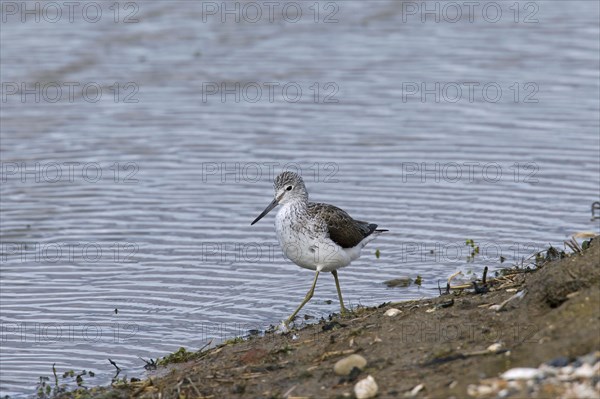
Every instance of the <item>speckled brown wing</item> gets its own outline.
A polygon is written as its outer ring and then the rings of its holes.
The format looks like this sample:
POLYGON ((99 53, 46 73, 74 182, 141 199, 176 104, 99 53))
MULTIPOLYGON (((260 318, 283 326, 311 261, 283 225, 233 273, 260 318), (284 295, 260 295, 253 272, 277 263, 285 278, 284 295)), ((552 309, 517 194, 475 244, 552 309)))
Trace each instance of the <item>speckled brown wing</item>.
POLYGON ((377 228, 377 224, 370 224, 366 222, 355 220, 343 210, 332 205, 321 203, 309 203, 308 207, 308 211, 311 217, 317 216, 325 222, 328 234, 332 241, 344 248, 351 248, 356 246, 365 238, 374 232, 377 228))

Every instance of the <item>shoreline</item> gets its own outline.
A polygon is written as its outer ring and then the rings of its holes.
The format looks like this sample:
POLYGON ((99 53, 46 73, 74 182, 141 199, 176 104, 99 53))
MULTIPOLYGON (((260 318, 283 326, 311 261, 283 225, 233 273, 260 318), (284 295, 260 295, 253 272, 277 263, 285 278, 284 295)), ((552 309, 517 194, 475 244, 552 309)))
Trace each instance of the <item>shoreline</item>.
POLYGON ((548 397, 587 397, 591 392, 600 393, 600 239, 594 238, 585 248, 569 254, 548 250, 536 269, 506 269, 498 277, 491 276, 470 288, 454 289, 436 298, 382 304, 376 307, 360 308, 347 317, 333 316, 326 320, 292 329, 286 335, 268 331, 263 335, 229 341, 216 347, 196 352, 179 351, 158 361, 158 371, 142 379, 119 380, 108 387, 98 387, 61 393, 59 398, 256 398, 331 398, 356 397, 355 384, 371 376, 377 386, 377 397, 456 398, 518 398, 532 395, 537 388, 548 397), (553 363, 572 369, 576 376, 581 363, 593 375, 544 385, 553 375, 549 368, 553 363), (334 364, 352 355, 359 355, 367 364, 350 370, 349 375, 335 374, 334 364), (503 373, 516 368, 527 368, 531 378, 506 379, 503 373), (537 374, 532 369, 546 370, 537 374))

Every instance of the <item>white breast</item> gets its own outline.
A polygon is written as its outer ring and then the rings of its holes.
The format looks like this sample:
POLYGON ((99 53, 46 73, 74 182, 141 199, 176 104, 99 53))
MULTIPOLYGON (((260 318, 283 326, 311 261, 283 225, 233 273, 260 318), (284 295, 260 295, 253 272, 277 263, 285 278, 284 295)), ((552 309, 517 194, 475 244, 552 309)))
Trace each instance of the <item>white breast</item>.
POLYGON ((278 212, 275 220, 275 224, 278 240, 285 256, 297 265, 311 270, 330 271, 346 266, 360 255, 360 248, 344 249, 331 240, 323 229, 320 221, 311 219, 301 204, 289 203, 282 206, 278 212))

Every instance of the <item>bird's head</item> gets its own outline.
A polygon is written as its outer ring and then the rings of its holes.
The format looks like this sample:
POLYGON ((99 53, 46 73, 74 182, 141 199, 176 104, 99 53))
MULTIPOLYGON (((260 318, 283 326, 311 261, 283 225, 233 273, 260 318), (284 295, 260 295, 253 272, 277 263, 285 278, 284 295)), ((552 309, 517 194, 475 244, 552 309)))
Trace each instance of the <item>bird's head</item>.
POLYGON ((274 180, 275 197, 271 203, 265 209, 251 224, 252 225, 256 223, 278 205, 297 201, 308 202, 308 194, 302 178, 301 176, 293 172, 286 171, 279 174, 274 180))

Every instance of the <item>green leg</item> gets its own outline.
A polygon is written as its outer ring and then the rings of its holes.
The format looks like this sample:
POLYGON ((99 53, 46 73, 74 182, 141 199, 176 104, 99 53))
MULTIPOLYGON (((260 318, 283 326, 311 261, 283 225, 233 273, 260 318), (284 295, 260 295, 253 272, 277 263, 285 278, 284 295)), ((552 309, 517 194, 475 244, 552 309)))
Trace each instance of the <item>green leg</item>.
POLYGON ((288 324, 293 321, 293 320, 297 314, 308 301, 312 298, 317 281, 319 275, 319 271, 317 271, 312 285, 306 296, 302 302, 290 317, 288 318, 286 323, 288 324))
POLYGON ((331 272, 333 275, 335 280, 338 296, 340 301, 341 315, 343 316, 347 314, 348 312, 344 305, 344 304, 339 283, 337 271, 335 270, 331 272))

